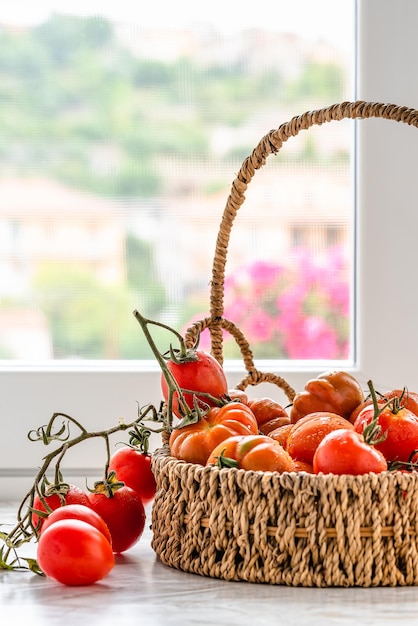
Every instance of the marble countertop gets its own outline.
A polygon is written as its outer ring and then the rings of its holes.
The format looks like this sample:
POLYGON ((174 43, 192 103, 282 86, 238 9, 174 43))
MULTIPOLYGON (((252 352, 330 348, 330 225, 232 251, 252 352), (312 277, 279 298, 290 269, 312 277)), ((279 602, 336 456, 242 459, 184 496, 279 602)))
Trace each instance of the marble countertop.
MULTIPOLYGON (((148 626, 232 626, 284 624, 302 626, 323 625, 350 626, 356 622, 362 626, 407 623, 415 624, 418 620, 418 589, 414 587, 382 588, 297 588, 222 581, 174 570, 160 563, 151 548, 150 513, 147 509, 147 523, 145 532, 136 546, 117 558, 116 566, 104 580, 88 587, 66 587, 49 579, 27 572, 0 571, 1 624, 12 624, 12 620, 27 618, 34 625, 66 625, 84 621, 89 626, 121 626, 133 624, 148 626)), ((15 520, 16 505, 0 502, 0 524, 12 524, 15 520)))

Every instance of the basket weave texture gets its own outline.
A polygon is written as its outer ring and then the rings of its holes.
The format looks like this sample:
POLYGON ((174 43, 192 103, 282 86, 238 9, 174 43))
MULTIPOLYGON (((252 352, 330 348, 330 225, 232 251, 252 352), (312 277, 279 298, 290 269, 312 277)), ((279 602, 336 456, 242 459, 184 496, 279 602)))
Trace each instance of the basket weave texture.
MULTIPOLYGON (((314 475, 305 473, 254 472, 231 468, 204 467, 172 458, 166 441, 164 446, 153 454, 153 469, 158 484, 152 511, 153 549, 164 564, 187 572, 228 580, 296 586, 330 587, 335 586, 390 586, 418 584, 418 475, 398 472, 355 476, 314 475)), ((270 382, 280 387, 292 402, 296 391, 280 376, 270 372, 261 372, 255 367, 251 348, 242 332, 233 322, 223 317, 224 278, 227 253, 233 221, 245 198, 245 191, 256 170, 261 168, 270 154, 277 153, 285 141, 311 126, 344 119, 362 119, 378 117, 418 127, 418 111, 398 105, 357 101, 338 104, 298 116, 265 135, 243 164, 234 181, 221 220, 213 263, 209 316, 191 325, 186 334, 186 340, 191 346, 202 329, 210 329, 212 354, 223 364, 222 343, 224 331, 232 334, 241 351, 246 373, 238 385, 240 389, 263 382, 270 382)))

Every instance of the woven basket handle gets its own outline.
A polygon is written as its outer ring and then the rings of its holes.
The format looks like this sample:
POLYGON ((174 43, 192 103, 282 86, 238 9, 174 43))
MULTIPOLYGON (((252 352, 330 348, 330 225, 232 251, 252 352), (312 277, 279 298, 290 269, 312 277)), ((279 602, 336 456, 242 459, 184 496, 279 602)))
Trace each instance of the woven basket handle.
POLYGON ((244 161, 235 179, 223 213, 217 239, 212 272, 210 303, 210 316, 193 324, 186 331, 186 343, 193 345, 200 332, 207 328, 211 337, 211 353, 223 365, 223 329, 233 336, 241 351, 247 374, 236 387, 243 390, 249 385, 257 385, 261 382, 271 382, 283 389, 290 401, 295 397, 295 390, 278 374, 260 372, 255 366, 251 349, 241 330, 231 321, 224 318, 224 285, 226 260, 232 225, 238 210, 245 200, 245 192, 256 171, 264 165, 268 156, 277 153, 288 138, 297 135, 302 130, 306 130, 313 126, 336 120, 348 119, 383 118, 418 127, 418 111, 404 106, 374 102, 356 101, 337 104, 293 117, 289 122, 283 124, 276 130, 272 130, 263 137, 250 155, 244 161))
POLYGON ((238 210, 245 200, 245 192, 256 171, 264 165, 268 156, 277 153, 288 138, 297 135, 302 130, 308 129, 312 126, 335 120, 380 117, 418 127, 418 111, 407 107, 375 102, 356 101, 341 103, 293 117, 289 122, 283 124, 276 130, 272 130, 262 138, 251 154, 244 161, 233 183, 223 214, 218 234, 213 264, 210 301, 210 322, 208 326, 211 336, 212 353, 219 362, 223 363, 222 344, 222 335, 224 304, 224 289, 225 267, 230 236, 232 225, 238 210))

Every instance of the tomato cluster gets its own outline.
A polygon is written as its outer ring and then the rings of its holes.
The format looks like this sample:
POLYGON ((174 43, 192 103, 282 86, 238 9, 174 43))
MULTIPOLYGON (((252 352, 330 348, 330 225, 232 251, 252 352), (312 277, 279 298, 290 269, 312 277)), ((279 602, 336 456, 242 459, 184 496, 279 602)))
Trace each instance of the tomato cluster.
POLYGON ((244 391, 230 390, 225 394, 218 386, 220 365, 214 359, 210 364, 211 376, 200 376, 200 362, 189 363, 187 371, 179 365, 176 370, 176 380, 180 388, 192 389, 197 388, 216 400, 207 405, 207 410, 190 423, 182 424, 172 430, 169 443, 172 456, 191 463, 267 471, 305 471, 313 473, 360 474, 398 469, 409 470, 418 469, 418 393, 395 389, 382 394, 375 391, 370 380, 368 395, 357 380, 350 373, 342 371, 330 371, 308 381, 302 391, 295 396, 290 406, 285 408, 270 398, 249 398, 244 391))
POLYGON ((153 499, 156 487, 150 464, 151 456, 127 445, 119 449, 110 457, 106 480, 95 483, 95 488, 87 492, 72 484, 50 485, 43 494, 37 493, 33 500, 31 522, 38 535, 37 561, 44 574, 66 585, 88 585, 100 580, 110 572, 115 562, 114 555, 124 552, 134 546, 142 536, 146 522, 145 505, 153 499))

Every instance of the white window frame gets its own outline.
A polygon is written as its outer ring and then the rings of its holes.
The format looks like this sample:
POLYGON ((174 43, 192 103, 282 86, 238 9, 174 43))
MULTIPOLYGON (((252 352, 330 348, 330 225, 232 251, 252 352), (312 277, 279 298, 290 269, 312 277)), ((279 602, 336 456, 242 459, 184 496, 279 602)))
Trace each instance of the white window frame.
MULTIPOLYGON (((357 181, 356 209, 357 233, 356 263, 357 295, 355 302, 356 329, 356 364, 351 370, 366 388, 370 377, 380 389, 407 386, 418 391, 417 361, 418 349, 418 325, 415 320, 418 307, 418 290, 415 284, 414 268, 418 265, 417 252, 418 214, 416 210, 418 133, 415 129, 386 120, 362 120, 356 123, 357 143, 356 171, 357 181)), ((152 361, 137 363, 86 363, 81 367, 62 365, 32 368, 8 367, 0 370, 0 403, 2 430, 0 462, 0 500, 20 500, 48 449, 25 439, 28 431, 46 423, 55 411, 72 415, 89 429, 97 430, 115 425, 120 418, 130 421, 136 417, 137 404, 160 403, 160 373, 156 364, 152 361)), ((390 0, 358 0, 358 67, 356 85, 358 99, 393 103, 418 108, 418 86, 416 78, 418 3, 414 0, 401 0, 401 8, 390 0)), ((103 450, 87 444, 69 455, 67 480, 84 484, 84 477, 100 472, 103 450)), ((306 381, 333 365, 311 367, 287 364, 279 372, 296 390, 302 389, 306 381)), ((232 388, 246 372, 228 364, 226 368, 229 383, 232 388)), ((283 400, 283 393, 274 387, 262 385, 256 392, 283 400)))

